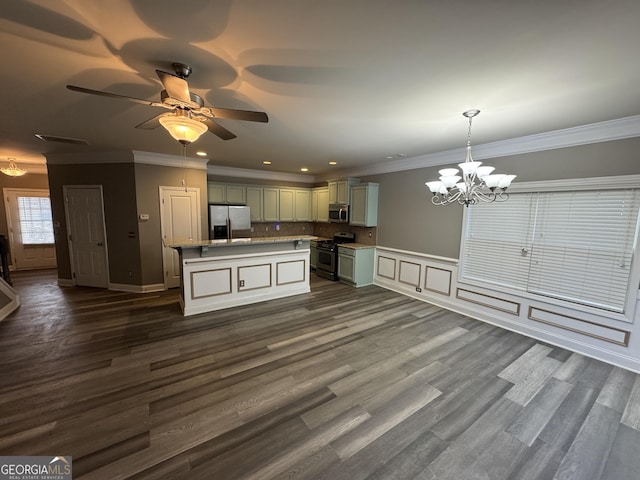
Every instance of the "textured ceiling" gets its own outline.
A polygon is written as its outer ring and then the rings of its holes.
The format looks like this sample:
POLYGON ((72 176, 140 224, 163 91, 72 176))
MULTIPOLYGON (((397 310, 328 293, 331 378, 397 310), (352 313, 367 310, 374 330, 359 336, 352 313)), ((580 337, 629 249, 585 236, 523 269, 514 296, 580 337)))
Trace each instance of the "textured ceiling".
POLYGON ((133 128, 163 109, 68 91, 66 83, 159 102, 161 86, 154 69, 171 71, 171 62, 188 63, 193 69, 188 86, 212 106, 267 111, 270 121, 265 124, 221 119, 219 123, 236 134, 236 139, 224 141, 208 133, 189 147, 188 154, 206 150, 210 164, 293 173, 308 166, 310 175, 326 175, 333 169, 347 169, 393 161, 384 157, 399 153, 411 157, 462 147, 466 140, 467 123, 460 113, 473 107, 483 111, 474 121, 474 145, 640 114, 640 64, 638 60, 640 4, 637 0, 492 1, 260 0, 112 0, 9 1, 0 8, 0 48, 4 59, 0 81, 3 97, 0 131, 0 160, 10 156, 22 163, 44 163, 43 153, 125 149, 180 155, 182 147, 162 128, 143 130, 133 128), (88 147, 41 142, 34 133, 85 139, 88 147), (261 166, 263 159, 272 161, 270 168, 261 166))

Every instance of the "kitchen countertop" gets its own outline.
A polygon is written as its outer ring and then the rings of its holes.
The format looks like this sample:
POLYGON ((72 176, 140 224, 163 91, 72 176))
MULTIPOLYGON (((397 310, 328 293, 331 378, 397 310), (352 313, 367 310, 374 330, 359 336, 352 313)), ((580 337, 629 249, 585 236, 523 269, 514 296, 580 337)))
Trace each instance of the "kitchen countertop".
POLYGON ((339 244, 339 247, 354 249, 362 249, 375 248, 375 245, 369 245, 358 243, 342 243, 344 244, 339 244))
POLYGON ((295 236, 267 237, 240 238, 229 240, 224 239, 216 240, 185 240, 167 244, 165 246, 173 248, 188 248, 211 247, 223 247, 249 245, 284 243, 292 242, 300 240, 305 241, 315 240, 322 237, 317 237, 309 235, 299 235, 295 236))

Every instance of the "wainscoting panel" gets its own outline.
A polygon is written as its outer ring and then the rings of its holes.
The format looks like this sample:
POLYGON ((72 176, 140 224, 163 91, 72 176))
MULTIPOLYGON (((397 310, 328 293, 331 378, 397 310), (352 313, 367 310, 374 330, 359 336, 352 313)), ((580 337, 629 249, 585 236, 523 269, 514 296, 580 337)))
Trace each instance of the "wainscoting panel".
POLYGON ((397 279, 395 271, 396 267, 396 259, 380 255, 377 258, 377 265, 376 274, 377 276, 393 280, 397 279))
POLYGON ((528 318, 549 325, 570 331, 579 333, 587 336, 620 345, 627 346, 629 342, 630 332, 624 330, 601 325, 577 318, 534 307, 529 307, 528 318))
POLYGON ((401 260, 399 266, 399 282, 416 287, 420 285, 421 269, 421 265, 417 263, 401 260))
POLYGON ((451 290, 452 274, 451 270, 431 266, 427 266, 426 269, 424 288, 428 290, 448 296, 451 294, 451 290))
POLYGON ((458 277, 458 260, 378 246, 376 250, 376 268, 374 284, 446 309, 544 341, 548 344, 560 346, 581 354, 635 371, 640 373, 640 293, 635 311, 625 315, 594 308, 576 305, 533 294, 505 291, 498 286, 472 284, 461 281, 458 277))
POLYGON ((238 292, 272 287, 272 267, 270 263, 265 264, 242 266, 238 267, 238 292))
POLYGON ((304 282, 306 278, 307 267, 305 260, 296 260, 294 261, 278 262, 276 268, 276 285, 283 285, 304 282))
POLYGON ((504 300, 498 297, 484 294, 465 289, 457 288, 456 297, 462 300, 498 310, 518 316, 520 312, 520 304, 512 301, 504 300))
POLYGON ((220 269, 214 269, 195 272, 191 272, 191 299, 197 299, 231 293, 232 289, 231 280, 231 276, 232 272, 231 268, 224 268, 220 269))

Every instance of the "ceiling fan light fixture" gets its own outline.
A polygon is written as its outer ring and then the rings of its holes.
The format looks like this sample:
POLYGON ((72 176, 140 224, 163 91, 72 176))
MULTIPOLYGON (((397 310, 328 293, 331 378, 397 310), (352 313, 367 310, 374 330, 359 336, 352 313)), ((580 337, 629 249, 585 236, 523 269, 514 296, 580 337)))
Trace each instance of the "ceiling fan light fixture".
POLYGON ((176 116, 172 115, 167 115, 159 118, 160 123, 170 134, 176 140, 185 145, 196 141, 202 134, 208 130, 207 125, 199 121, 183 115, 176 116))
POLYGON ((15 161, 15 158, 8 158, 9 162, 9 167, 0 168, 0 172, 4 174, 12 177, 16 177, 21 176, 27 173, 26 170, 18 167, 15 161))

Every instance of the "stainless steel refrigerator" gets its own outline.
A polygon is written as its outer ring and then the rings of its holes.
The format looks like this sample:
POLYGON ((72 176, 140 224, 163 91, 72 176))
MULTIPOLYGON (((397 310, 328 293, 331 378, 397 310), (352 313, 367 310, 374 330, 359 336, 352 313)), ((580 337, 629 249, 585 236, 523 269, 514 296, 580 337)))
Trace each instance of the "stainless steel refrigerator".
POLYGON ((250 237, 251 222, 250 217, 250 207, 238 205, 209 204, 209 239, 229 239, 241 237, 250 237))

